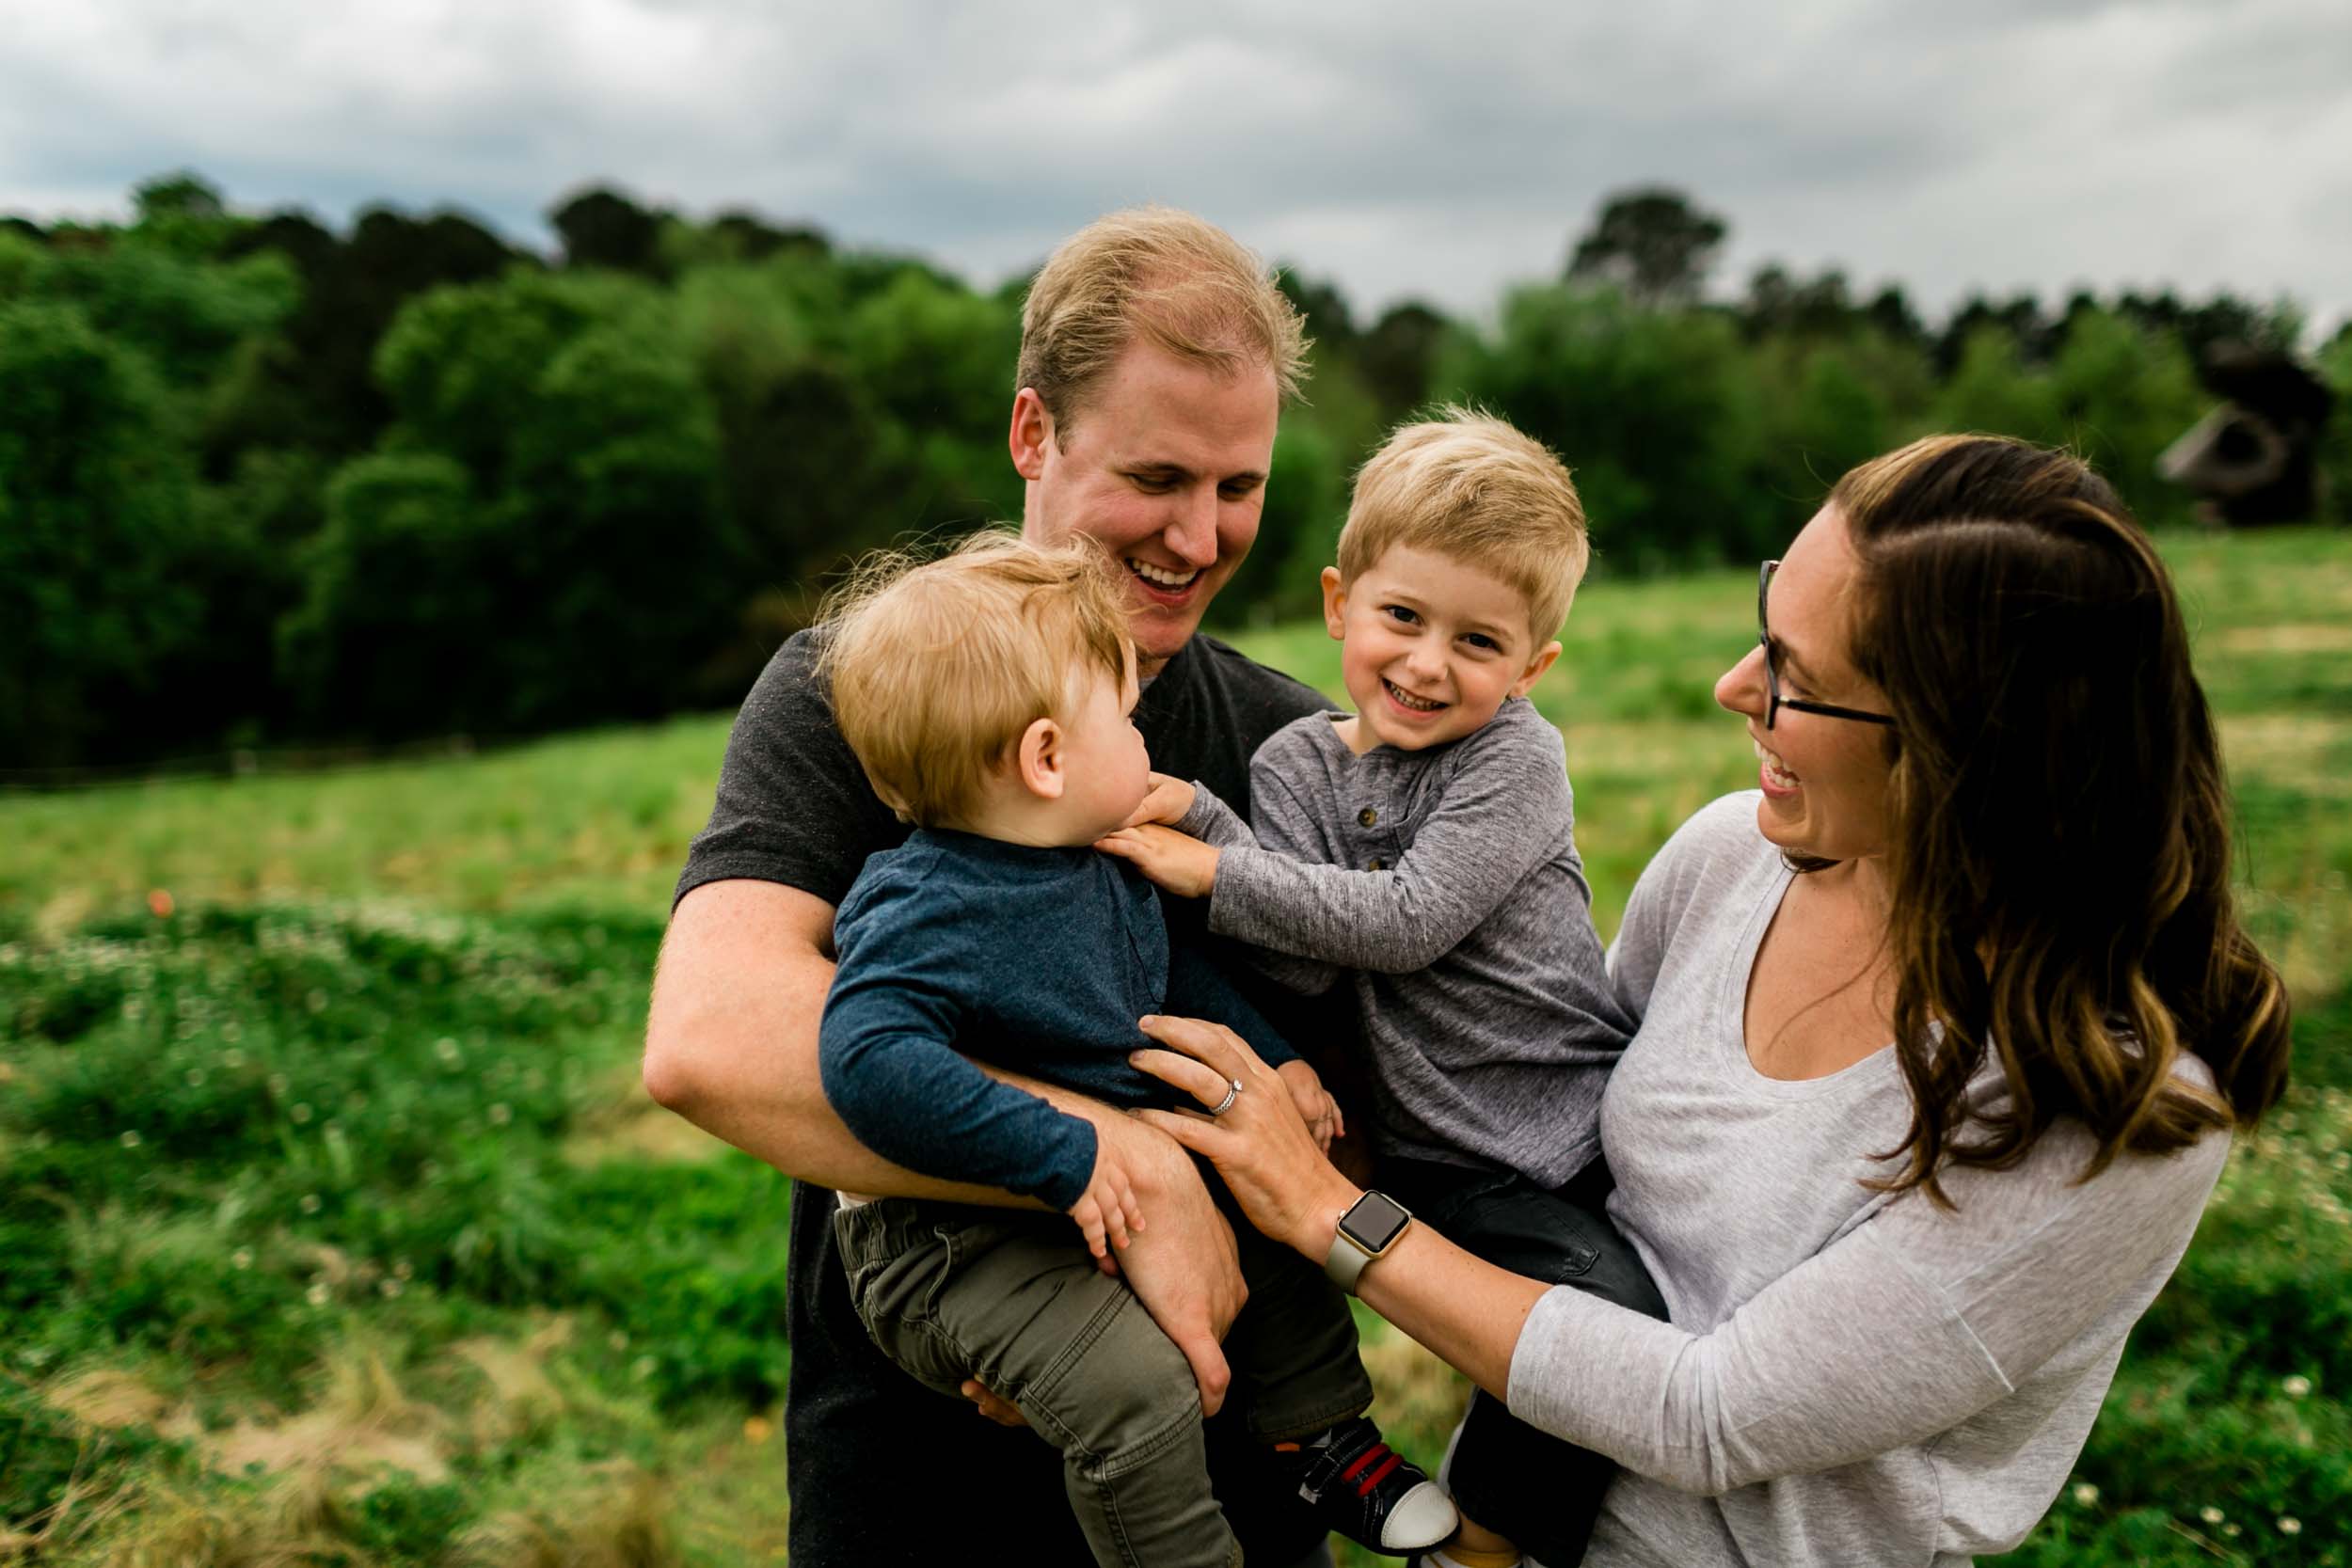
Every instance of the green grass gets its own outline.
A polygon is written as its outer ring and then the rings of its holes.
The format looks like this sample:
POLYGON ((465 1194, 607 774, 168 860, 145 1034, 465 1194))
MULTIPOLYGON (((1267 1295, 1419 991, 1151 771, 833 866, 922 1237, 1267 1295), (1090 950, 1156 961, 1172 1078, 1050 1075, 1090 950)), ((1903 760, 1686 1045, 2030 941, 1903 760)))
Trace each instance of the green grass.
MULTIPOLYGON (((455 762, 0 798, 0 1564, 739 1563, 779 1557, 785 1511, 777 1418, 787 1182, 646 1106, 633 1082, 644 997, 676 864, 707 809, 727 721, 719 716, 567 737, 455 762)), ((2352 1561, 2352 537, 2303 532, 2166 542, 2187 595, 2240 805, 2246 908, 2296 993, 2297 1088, 2268 1128, 2239 1150, 2182 1271, 2141 1324, 2074 1481, 2015 1561, 2036 1564, 2352 1561)), ((1565 729, 1604 932, 1656 845, 1699 803, 1754 779, 1749 749, 1708 689, 1752 638, 1752 575, 1743 569, 1661 582, 1589 584, 1537 705, 1565 729)), ((1368 1346, 1391 1433, 1433 1455, 1461 1398, 1460 1380, 1375 1321, 1368 1346)), ((1246 636, 1248 651, 1335 690, 1337 648, 1311 626, 1246 636)))

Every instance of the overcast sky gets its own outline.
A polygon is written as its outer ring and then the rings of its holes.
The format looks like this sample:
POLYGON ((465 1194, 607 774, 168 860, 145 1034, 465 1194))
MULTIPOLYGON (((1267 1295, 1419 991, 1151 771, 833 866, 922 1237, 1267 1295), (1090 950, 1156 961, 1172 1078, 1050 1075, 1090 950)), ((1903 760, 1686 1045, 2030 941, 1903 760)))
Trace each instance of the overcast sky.
POLYGON ((1614 0, 1517 6, 1313 0, 1292 4, 865 0, 821 6, 723 0, 0 0, 0 210, 38 216, 120 214, 135 181, 183 166, 211 177, 241 209, 300 203, 340 226, 360 203, 458 204, 524 243, 546 244, 543 212, 564 191, 601 179, 698 215, 739 203, 859 243, 913 250, 991 285, 1103 209, 1151 198, 1198 209, 1261 250, 1338 281, 1361 314, 1415 294, 1459 312, 1489 310, 1506 282, 1553 274, 1607 192, 1645 182, 1678 185, 1731 226, 1715 291, 1735 291, 1760 261, 1844 268, 1859 292, 1895 279, 1932 314, 1971 290, 2161 287, 2298 298, 2324 328, 2352 315, 2352 5, 2344 0, 1614 0))

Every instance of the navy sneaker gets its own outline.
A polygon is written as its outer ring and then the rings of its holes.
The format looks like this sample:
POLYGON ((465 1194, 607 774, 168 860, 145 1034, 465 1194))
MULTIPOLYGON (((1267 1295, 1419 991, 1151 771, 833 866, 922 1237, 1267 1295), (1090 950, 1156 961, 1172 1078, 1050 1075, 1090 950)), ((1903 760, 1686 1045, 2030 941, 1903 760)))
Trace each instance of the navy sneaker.
POLYGON ((1372 1418, 1358 1416, 1300 1445, 1296 1457, 1304 1464, 1298 1491, 1327 1527, 1364 1548, 1387 1556, 1402 1556, 1441 1544, 1456 1529, 1459 1515, 1447 1495, 1424 1471, 1388 1447, 1372 1418))

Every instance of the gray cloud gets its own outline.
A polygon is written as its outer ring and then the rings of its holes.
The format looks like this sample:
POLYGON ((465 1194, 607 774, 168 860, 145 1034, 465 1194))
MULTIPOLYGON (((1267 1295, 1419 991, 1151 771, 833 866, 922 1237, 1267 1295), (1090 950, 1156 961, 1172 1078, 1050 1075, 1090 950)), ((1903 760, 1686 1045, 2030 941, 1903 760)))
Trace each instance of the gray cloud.
POLYGON ((964 7, 887 0, 848 8, 733 0, 533 0, 310 6, 296 0, 83 0, 69 8, 0 0, 11 45, 0 57, 0 207, 41 215, 120 210, 132 182, 170 166, 198 167, 248 206, 305 203, 340 221, 360 201, 460 205, 534 243, 547 207, 582 181, 605 178, 696 213, 743 203, 861 242, 914 249, 991 283, 1104 207, 1145 198, 1188 204, 1344 289, 1364 311, 1412 294, 1461 310, 1490 308, 1505 281, 1551 274, 1606 191, 1639 182, 1677 183, 1732 224, 1722 287, 1764 260, 1844 267, 1859 286, 1898 279, 1932 309, 1973 289, 2159 286, 2298 296, 2326 324, 2352 310, 2345 246, 2352 183, 2352 13, 2334 0, 1997 0, 1963 7, 1820 0, 1742 7, 1678 0, 1634 8, 1364 4, 1255 8, 1216 0, 1174 8, 1111 0, 1085 8, 1028 0, 964 7))

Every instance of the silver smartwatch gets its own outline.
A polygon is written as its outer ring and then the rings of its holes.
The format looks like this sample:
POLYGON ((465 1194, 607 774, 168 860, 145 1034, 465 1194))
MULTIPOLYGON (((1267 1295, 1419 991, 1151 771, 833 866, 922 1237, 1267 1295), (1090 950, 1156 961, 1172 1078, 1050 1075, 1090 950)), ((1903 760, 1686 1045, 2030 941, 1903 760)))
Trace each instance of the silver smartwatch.
POLYGON ((1339 1217, 1335 1236, 1323 1265, 1327 1275, 1350 1295, 1356 1294, 1359 1278, 1369 1264, 1391 1250, 1413 1222, 1411 1212, 1383 1193, 1367 1191, 1339 1217))

